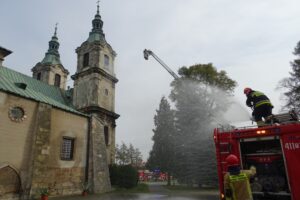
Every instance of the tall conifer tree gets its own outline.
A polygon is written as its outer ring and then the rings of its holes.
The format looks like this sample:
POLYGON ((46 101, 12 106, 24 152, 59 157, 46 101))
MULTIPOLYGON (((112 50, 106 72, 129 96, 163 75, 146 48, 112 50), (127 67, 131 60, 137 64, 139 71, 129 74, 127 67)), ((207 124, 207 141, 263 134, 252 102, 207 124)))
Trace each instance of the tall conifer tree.
POLYGON ((176 128, 178 131, 176 142, 177 155, 176 160, 177 169, 176 173, 178 176, 179 180, 188 184, 213 185, 217 183, 216 176, 217 178, 216 170, 215 153, 212 134, 213 134, 213 128, 217 122, 219 123, 222 115, 229 105, 227 97, 231 95, 237 83, 227 76, 225 71, 218 72, 212 64, 199 64, 189 67, 183 67, 179 69, 179 73, 182 79, 176 80, 172 83, 173 89, 171 95, 171 99, 174 101, 176 108, 175 116, 176 120, 176 128))
POLYGON ((295 110, 299 116, 300 112, 300 41, 299 41, 295 48, 293 53, 297 58, 292 62, 291 63, 292 68, 292 72, 290 72, 290 77, 288 78, 283 79, 279 84, 279 85, 287 90, 284 94, 286 100, 286 104, 285 106, 286 108, 295 109, 295 110))
MULTIPOLYGON (((152 139, 154 143, 147 162, 147 166, 151 169, 158 169, 163 172, 167 172, 169 175, 173 173, 175 151, 174 148, 174 142, 176 131, 174 125, 174 112, 171 108, 169 103, 164 96, 161 100, 158 111, 157 109, 154 118, 155 129, 153 129, 154 135, 152 139)), ((170 181, 167 182, 170 184, 170 181)))

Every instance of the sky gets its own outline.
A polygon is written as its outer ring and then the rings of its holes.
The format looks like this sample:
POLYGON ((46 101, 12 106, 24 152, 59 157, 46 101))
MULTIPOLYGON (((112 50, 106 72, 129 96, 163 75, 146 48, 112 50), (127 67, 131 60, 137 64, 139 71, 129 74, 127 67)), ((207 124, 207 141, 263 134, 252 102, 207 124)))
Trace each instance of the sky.
MULTIPOLYGON (((276 90, 279 81, 288 76, 291 69, 290 63, 295 57, 292 52, 300 38, 300 1, 294 0, 254 0, 250 1, 238 0, 131 0, 100 0, 100 14, 104 23, 103 28, 107 41, 117 53, 115 64, 115 73, 119 81, 116 86, 116 112, 122 116, 117 120, 116 135, 117 143, 125 142, 127 144, 131 143, 141 151, 145 160, 152 146, 153 126, 153 118, 159 105, 160 100, 163 96, 168 97, 171 90, 170 84, 173 78, 160 64, 150 57, 148 61, 144 60, 142 52, 146 48, 151 50, 158 56, 175 72, 181 67, 197 64, 213 63, 217 70, 225 70, 228 76, 238 83, 234 93, 236 102, 241 105, 241 110, 251 112, 244 104, 246 99, 243 93, 243 87, 249 87, 264 92, 271 100, 275 107, 274 113, 279 112, 285 102, 280 99, 282 91, 276 90)), ((48 43, 54 32, 55 23, 58 23, 58 37, 60 44, 59 50, 62 63, 69 71, 71 76, 76 70, 77 57, 75 50, 87 39, 92 27, 91 23, 96 13, 97 5, 96 0, 47 0, 2 0, 0 8, 1 25, 0 30, 0 46, 14 51, 5 60, 3 65, 30 76, 32 67, 43 59, 48 47, 48 43)), ((68 85, 73 86, 73 81, 69 80, 68 85)))

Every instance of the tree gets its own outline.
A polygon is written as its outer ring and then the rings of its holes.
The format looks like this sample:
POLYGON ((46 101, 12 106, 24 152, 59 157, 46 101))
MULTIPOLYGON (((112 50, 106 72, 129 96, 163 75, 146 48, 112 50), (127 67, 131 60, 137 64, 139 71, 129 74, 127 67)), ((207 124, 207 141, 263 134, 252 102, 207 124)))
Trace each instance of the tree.
POLYGON ((176 149, 178 153, 176 155, 176 174, 178 179, 183 182, 190 184, 198 183, 200 185, 207 184, 211 185, 216 183, 216 166, 213 142, 212 135, 214 125, 224 121, 222 116, 230 104, 228 98, 233 92, 236 82, 229 78, 224 70, 219 72, 211 63, 208 64, 199 64, 188 67, 183 67, 179 69, 180 79, 172 82, 173 88, 170 97, 175 104, 176 110, 175 114, 176 122, 176 128, 178 132, 176 140, 176 149))
POLYGON ((279 82, 279 87, 281 87, 287 90, 287 91, 283 93, 285 97, 286 103, 285 107, 291 109, 295 109, 295 110, 299 116, 300 112, 300 41, 299 41, 296 46, 293 53, 293 54, 298 57, 292 62, 291 63, 292 68, 292 72, 290 72, 290 77, 284 79, 279 82))
POLYGON ((117 143, 116 148, 116 163, 120 165, 130 165, 137 168, 142 164, 142 155, 139 149, 134 147, 130 142, 129 147, 123 142, 122 142, 120 146, 117 143))
POLYGON ((131 144, 130 144, 128 149, 128 153, 130 162, 131 165, 137 168, 139 168, 142 164, 142 155, 138 148, 136 148, 131 144))
POLYGON ((129 157, 128 148, 124 142, 122 142, 120 146, 117 143, 116 148, 116 163, 120 165, 125 165, 129 163, 130 162, 129 157))
POLYGON ((171 108, 169 103, 165 97, 163 97, 160 102, 159 108, 156 112, 154 119, 155 129, 153 129, 154 135, 152 139, 154 143, 147 162, 147 167, 151 169, 159 169, 163 172, 168 172, 168 183, 170 186, 170 176, 173 172, 175 154, 174 145, 174 139, 176 132, 174 125, 174 112, 171 108))
POLYGON ((212 63, 207 63, 209 64, 198 64, 188 67, 190 68, 184 67, 180 68, 178 72, 184 78, 193 80, 198 81, 206 85, 215 86, 227 93, 233 93, 235 87, 236 87, 237 83, 233 80, 228 77, 226 72, 222 70, 219 73, 217 70, 213 65, 212 63))

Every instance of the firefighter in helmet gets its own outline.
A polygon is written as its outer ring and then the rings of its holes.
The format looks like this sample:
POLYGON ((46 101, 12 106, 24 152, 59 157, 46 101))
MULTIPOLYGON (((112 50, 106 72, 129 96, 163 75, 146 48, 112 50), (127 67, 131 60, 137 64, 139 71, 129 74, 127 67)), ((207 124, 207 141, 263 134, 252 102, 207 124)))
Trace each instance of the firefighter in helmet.
POLYGON ((224 186, 225 196, 226 200, 253 200, 250 184, 249 179, 256 174, 256 168, 253 166, 250 167, 250 170, 240 170, 239 160, 236 155, 231 154, 226 158, 227 168, 227 172, 224 176, 224 186))
POLYGON ((253 113, 252 114, 258 126, 262 126, 266 124, 264 123, 271 123, 272 119, 273 119, 272 110, 273 106, 271 103, 271 102, 267 96, 261 92, 253 90, 250 88, 245 88, 244 91, 244 93, 247 97, 246 104, 247 106, 252 108, 253 109, 253 113), (264 119, 266 121, 263 121, 263 117, 264 119))

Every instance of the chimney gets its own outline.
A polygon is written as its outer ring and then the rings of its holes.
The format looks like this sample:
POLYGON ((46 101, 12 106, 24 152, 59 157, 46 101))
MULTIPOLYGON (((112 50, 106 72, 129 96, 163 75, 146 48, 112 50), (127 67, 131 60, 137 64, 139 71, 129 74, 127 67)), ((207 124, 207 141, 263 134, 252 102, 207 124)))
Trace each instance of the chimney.
POLYGON ((4 61, 4 57, 5 57, 13 52, 0 46, 0 67, 2 67, 2 62, 4 61))

